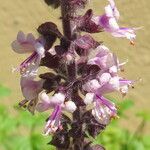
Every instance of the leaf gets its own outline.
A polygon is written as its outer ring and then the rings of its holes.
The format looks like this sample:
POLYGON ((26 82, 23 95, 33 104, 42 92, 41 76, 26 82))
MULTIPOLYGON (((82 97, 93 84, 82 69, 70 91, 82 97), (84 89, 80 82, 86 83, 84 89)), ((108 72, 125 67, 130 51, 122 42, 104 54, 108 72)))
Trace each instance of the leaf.
POLYGON ((1 85, 0 86, 0 98, 3 97, 7 96, 11 93, 10 89, 5 87, 1 85))
POLYGON ((56 24, 52 22, 46 22, 42 24, 38 27, 37 31, 44 36, 47 35, 51 36, 55 36, 59 38, 62 38, 62 35, 59 30, 56 24))
POLYGON ((42 24, 38 27, 37 31, 42 35, 43 35, 45 42, 45 46, 43 47, 47 50, 49 50, 53 45, 57 38, 60 38, 61 40, 62 36, 62 35, 57 27, 57 25, 55 23, 51 22, 46 22, 42 24))
POLYGON ((84 31, 90 33, 97 33, 102 31, 102 28, 92 20, 93 14, 93 10, 92 9, 88 9, 90 10, 86 10, 88 11, 82 16, 78 18, 78 19, 80 23, 78 25, 78 29, 81 29, 79 30, 84 31))
POLYGON ((104 125, 98 122, 93 116, 91 112, 92 111, 87 111, 84 115, 82 119, 86 124, 86 129, 88 132, 88 134, 94 138, 101 132, 105 129, 106 125, 104 125))
POLYGON ((57 55, 58 56, 54 55, 55 56, 52 55, 48 52, 46 53, 44 58, 42 58, 41 62, 41 66, 45 66, 49 68, 56 69, 54 68, 59 68, 60 64, 60 60, 61 58, 57 55))
POLYGON ((43 88, 48 92, 50 92, 56 89, 61 80, 61 78, 58 74, 58 76, 52 73, 48 72, 47 73, 41 74, 38 76, 43 79, 44 79, 43 88))
POLYGON ((69 135, 66 131, 62 130, 60 131, 58 131, 54 134, 52 140, 48 143, 51 145, 53 145, 57 147, 58 148, 68 149, 70 144, 70 139, 69 135))

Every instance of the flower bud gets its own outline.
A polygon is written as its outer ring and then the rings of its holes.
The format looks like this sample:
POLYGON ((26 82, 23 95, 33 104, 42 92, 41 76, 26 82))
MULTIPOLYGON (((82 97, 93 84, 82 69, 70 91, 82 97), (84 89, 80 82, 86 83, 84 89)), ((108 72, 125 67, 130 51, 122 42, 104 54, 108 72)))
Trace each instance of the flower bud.
POLYGON ((77 108, 74 102, 72 101, 69 101, 65 102, 65 110, 69 112, 73 113, 77 108))

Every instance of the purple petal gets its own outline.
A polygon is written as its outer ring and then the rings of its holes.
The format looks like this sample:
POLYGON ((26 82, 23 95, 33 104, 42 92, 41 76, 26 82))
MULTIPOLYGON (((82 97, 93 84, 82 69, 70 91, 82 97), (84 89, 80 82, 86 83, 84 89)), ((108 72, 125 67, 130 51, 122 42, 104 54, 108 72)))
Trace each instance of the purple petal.
POLYGON ((42 89, 43 82, 42 80, 38 81, 34 81, 34 80, 33 78, 21 77, 21 82, 20 80, 21 88, 24 98, 25 96, 25 99, 30 100, 37 98, 39 93, 42 89))
POLYGON ((17 39, 14 41, 13 41, 11 45, 13 50, 17 53, 21 53, 19 54, 24 53, 32 52, 36 49, 34 47, 35 39, 33 35, 31 33, 27 34, 27 38, 25 35, 21 30, 19 33, 18 31, 17 39))

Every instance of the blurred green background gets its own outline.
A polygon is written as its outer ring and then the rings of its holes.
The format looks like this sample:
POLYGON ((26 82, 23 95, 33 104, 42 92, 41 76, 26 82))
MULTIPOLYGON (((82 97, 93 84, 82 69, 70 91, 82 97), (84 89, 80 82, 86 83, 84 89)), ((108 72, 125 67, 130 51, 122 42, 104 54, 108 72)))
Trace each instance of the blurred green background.
MULTIPOLYGON (((46 116, 37 114, 35 117, 31 116, 27 111, 23 111, 16 107, 18 102, 23 99, 19 85, 19 74, 16 73, 12 74, 11 71, 12 67, 16 67, 20 62, 24 60, 26 56, 15 54, 11 49, 10 44, 16 37, 17 32, 21 30, 26 33, 31 32, 37 35, 36 28, 42 23, 46 21, 54 21, 59 27, 61 30, 61 24, 58 18, 59 18, 60 14, 58 10, 53 10, 44 3, 43 0, 8 0, 6 1, 0 0, 0 46, 1 50, 0 55, 0 150, 49 150, 53 149, 45 144, 51 139, 41 136, 42 130, 46 116)), ((131 89, 128 95, 123 100, 121 96, 116 96, 114 97, 119 103, 120 108, 123 108, 121 115, 121 119, 114 121, 108 128, 95 142, 102 143, 107 147, 107 150, 150 150, 150 128, 149 117, 150 103, 149 99, 150 95, 150 32, 150 0, 116 0, 117 6, 121 14, 120 25, 134 27, 139 27, 143 26, 143 28, 137 32, 137 38, 135 46, 131 46, 126 39, 122 39, 114 38, 110 35, 106 33, 93 34, 96 39, 104 41, 106 46, 107 46, 115 52, 122 61, 128 59, 129 61, 125 68, 124 76, 125 76, 131 79, 137 79, 141 76, 142 81, 135 85, 135 89, 131 89)), ((107 0, 91 0, 91 1, 88 7, 92 7, 95 11, 95 15, 103 14, 104 10, 104 6, 107 4, 107 0)))

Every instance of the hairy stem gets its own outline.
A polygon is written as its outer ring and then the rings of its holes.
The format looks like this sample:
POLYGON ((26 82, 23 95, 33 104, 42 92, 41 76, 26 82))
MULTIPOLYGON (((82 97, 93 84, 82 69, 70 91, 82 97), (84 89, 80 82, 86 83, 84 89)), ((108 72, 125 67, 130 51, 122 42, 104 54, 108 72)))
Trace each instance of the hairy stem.
POLYGON ((73 29, 72 31, 73 27, 71 19, 74 15, 74 11, 72 10, 71 9, 70 4, 68 0, 61 0, 61 9, 62 21, 64 36, 66 36, 67 39, 72 40, 73 34, 73 29))
MULTIPOLYGON (((70 4, 69 0, 61 0, 61 6, 62 22, 63 29, 64 35, 68 40, 72 41, 76 39, 78 34, 75 30, 74 30, 76 26, 75 23, 72 18, 75 17, 76 14, 74 9, 70 5, 70 4)), ((68 149, 69 150, 82 150, 84 139, 81 133, 81 136, 77 138, 73 138, 73 142, 68 149)), ((76 79, 76 64, 75 59, 72 63, 67 65, 68 79, 68 81, 74 81, 72 80, 76 79)), ((74 44, 73 46, 71 42, 70 47, 68 47, 68 51, 74 54, 75 50, 74 44)), ((75 88, 74 90, 73 88, 71 98, 73 101, 75 98, 75 94, 79 93, 78 92, 75 88)), ((80 117, 76 117, 75 113, 74 115, 73 113, 73 122, 75 121, 80 122, 80 117)), ((78 115, 80 116, 81 113, 79 107, 78 110, 78 115)))
MULTIPOLYGON (((68 40, 73 40, 75 36, 76 33, 74 31, 75 24, 72 19, 75 15, 75 12, 70 5, 69 1, 67 0, 61 0, 61 7, 62 23, 64 35, 68 40)), ((68 81, 70 81, 74 79, 75 79, 76 74, 76 70, 75 63, 74 61, 73 63, 68 65, 67 67, 68 71, 67 69, 68 75, 68 81)), ((73 48, 71 44, 69 48, 68 46, 68 50, 71 49, 71 52, 74 53, 74 46, 73 48)))

